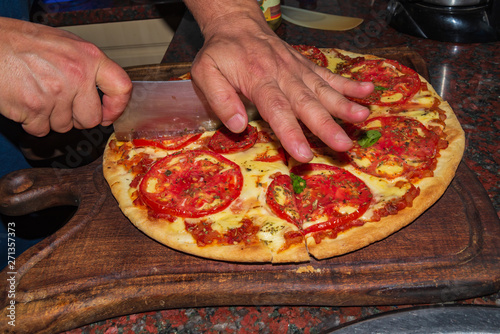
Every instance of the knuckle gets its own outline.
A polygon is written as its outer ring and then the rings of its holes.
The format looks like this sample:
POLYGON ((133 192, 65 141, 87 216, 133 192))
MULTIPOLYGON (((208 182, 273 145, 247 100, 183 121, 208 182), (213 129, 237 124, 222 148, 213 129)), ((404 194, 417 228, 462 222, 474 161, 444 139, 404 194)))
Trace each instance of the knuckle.
POLYGON ((37 95, 29 98, 24 99, 25 103, 25 108, 27 109, 28 113, 37 115, 39 114, 43 114, 49 109, 49 105, 46 100, 37 95))
POLYGON ((300 109, 305 108, 312 105, 313 104, 317 101, 316 97, 312 94, 312 92, 303 91, 298 94, 298 95, 295 100, 295 104, 296 108, 300 109))
POLYGON ((336 93, 336 92, 326 81, 322 80, 316 80, 313 85, 313 92, 320 97, 324 96, 328 94, 336 93))
POLYGON ((290 108, 289 102, 279 97, 275 97, 274 99, 267 103, 265 107, 263 108, 263 112, 264 112, 269 121, 274 120, 279 121, 285 117, 290 108))
POLYGON ((225 105, 231 98, 231 94, 227 93, 229 92, 219 90, 210 95, 209 97, 214 105, 225 105))
POLYGON ((50 128, 48 120, 41 117, 37 117, 35 118, 26 120, 22 125, 23 129, 30 134, 35 136, 38 137, 42 137, 48 134, 50 130, 50 128))
POLYGON ((85 51, 85 53, 94 57, 99 58, 103 56, 104 56, 104 54, 102 50, 99 47, 89 41, 81 40, 77 43, 79 43, 81 48, 85 51))

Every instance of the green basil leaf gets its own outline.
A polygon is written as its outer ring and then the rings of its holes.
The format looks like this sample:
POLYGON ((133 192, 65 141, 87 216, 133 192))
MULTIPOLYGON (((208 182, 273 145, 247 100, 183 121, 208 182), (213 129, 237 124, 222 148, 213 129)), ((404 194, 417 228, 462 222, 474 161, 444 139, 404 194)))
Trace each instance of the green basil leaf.
POLYGON ((301 177, 292 173, 290 173, 290 175, 292 182, 292 186, 295 193, 300 194, 306 187, 306 181, 301 177))
POLYGON ((378 141, 381 136, 380 132, 376 130, 368 130, 362 134, 358 140, 358 144, 362 147, 365 148, 369 147, 373 145, 378 141))
POLYGON ((375 90, 385 91, 389 89, 388 88, 381 86, 375 86, 374 89, 375 90))

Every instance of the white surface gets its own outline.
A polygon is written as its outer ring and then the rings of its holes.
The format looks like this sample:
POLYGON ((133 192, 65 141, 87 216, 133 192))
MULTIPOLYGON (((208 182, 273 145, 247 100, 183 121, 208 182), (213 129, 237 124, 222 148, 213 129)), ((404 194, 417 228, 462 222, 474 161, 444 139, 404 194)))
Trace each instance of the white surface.
POLYGON ((162 19, 151 19, 149 20, 142 20, 73 26, 61 27, 61 29, 67 30, 93 43, 102 49, 105 54, 123 67, 150 64, 159 64, 161 61, 170 43, 174 34, 174 30, 162 19))

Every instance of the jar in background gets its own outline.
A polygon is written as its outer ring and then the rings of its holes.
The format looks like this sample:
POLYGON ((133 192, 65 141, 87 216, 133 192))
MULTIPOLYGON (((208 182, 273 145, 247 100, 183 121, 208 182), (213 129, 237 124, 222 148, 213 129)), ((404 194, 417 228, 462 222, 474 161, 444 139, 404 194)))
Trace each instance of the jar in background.
POLYGON ((272 29, 275 30, 278 28, 281 23, 282 19, 281 13, 280 0, 258 0, 258 4, 259 4, 263 12, 267 22, 272 29))

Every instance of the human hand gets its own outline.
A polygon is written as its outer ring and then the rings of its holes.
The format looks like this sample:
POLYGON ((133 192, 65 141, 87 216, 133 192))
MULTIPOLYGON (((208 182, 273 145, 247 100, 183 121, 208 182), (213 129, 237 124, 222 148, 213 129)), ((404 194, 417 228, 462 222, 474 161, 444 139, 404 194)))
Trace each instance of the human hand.
POLYGON ((0 78, 0 112, 8 118, 20 123, 27 132, 36 136, 45 136, 51 129, 57 132, 66 132, 74 127, 80 129, 91 128, 100 124, 109 125, 117 118, 125 108, 130 97, 132 86, 130 79, 124 70, 110 59, 94 45, 66 31, 37 24, 0 17, 0 60, 2 64, 2 74, 0 78), (96 86, 103 92, 102 105, 96 86))
POLYGON ((313 154, 297 120, 302 121, 310 130, 332 149, 339 151, 349 150, 353 143, 331 116, 353 123, 363 121, 369 114, 368 109, 349 100, 344 96, 365 97, 374 90, 373 84, 355 82, 334 74, 327 69, 318 66, 301 55, 283 41, 270 29, 260 13, 245 11, 244 15, 231 14, 206 20, 195 10, 195 15, 205 37, 205 43, 195 59, 191 71, 194 82, 201 88, 211 106, 225 125, 234 132, 241 132, 246 127, 247 119, 244 107, 237 94, 241 93, 252 101, 256 106, 263 119, 269 123, 285 148, 292 157, 301 162, 306 162, 312 160, 313 154))

